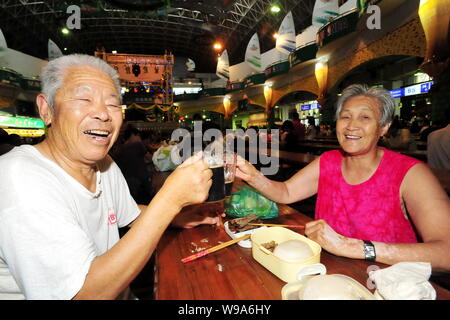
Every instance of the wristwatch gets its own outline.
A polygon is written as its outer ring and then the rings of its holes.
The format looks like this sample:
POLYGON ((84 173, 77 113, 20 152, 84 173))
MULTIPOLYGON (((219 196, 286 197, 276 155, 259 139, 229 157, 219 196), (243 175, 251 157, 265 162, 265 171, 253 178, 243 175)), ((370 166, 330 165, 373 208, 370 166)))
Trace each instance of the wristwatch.
POLYGON ((376 257, 376 254, 375 247, 372 242, 367 240, 363 240, 363 245, 365 257, 365 260, 370 261, 375 261, 376 257))

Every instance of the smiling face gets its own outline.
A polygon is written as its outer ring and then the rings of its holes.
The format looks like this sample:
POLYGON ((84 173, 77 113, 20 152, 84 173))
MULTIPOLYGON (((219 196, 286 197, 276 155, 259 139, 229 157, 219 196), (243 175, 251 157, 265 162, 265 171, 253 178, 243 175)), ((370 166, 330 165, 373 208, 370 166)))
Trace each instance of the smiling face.
POLYGON ((47 115, 46 124, 52 123, 49 129, 48 142, 51 146, 52 151, 63 153, 65 158, 71 161, 91 165, 104 158, 117 138, 122 122, 122 116, 120 99, 113 82, 108 75, 96 69, 89 67, 70 67, 66 72, 62 86, 57 90, 54 101, 54 112, 47 115))
POLYGON ((336 132, 339 143, 345 152, 352 155, 358 155, 365 154, 376 149, 379 138, 387 132, 389 125, 380 126, 381 112, 381 105, 378 99, 368 96, 360 95, 349 98, 343 106, 336 123, 336 132))

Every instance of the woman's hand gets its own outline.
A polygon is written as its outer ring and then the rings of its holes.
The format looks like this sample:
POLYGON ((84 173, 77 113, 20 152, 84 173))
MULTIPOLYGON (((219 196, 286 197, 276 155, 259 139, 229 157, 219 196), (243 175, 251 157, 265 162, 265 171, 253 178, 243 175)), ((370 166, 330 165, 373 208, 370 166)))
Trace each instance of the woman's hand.
POLYGON ((255 167, 243 158, 241 156, 237 155, 236 168, 236 177, 237 177, 251 184, 255 178, 261 174, 255 167))
POLYGON ((184 163, 177 167, 174 171, 166 180, 160 191, 165 194, 168 200, 177 205, 180 209, 188 205, 200 203, 204 202, 208 198, 208 193, 212 183, 212 171, 209 169, 207 164, 202 159, 202 154, 201 152, 187 159, 184 163))
POLYGON ((305 225, 305 235, 312 240, 318 243, 322 248, 328 252, 338 256, 342 256, 352 258, 364 258, 363 253, 363 245, 361 240, 352 239, 342 236, 332 229, 325 220, 322 219, 310 222, 305 225))

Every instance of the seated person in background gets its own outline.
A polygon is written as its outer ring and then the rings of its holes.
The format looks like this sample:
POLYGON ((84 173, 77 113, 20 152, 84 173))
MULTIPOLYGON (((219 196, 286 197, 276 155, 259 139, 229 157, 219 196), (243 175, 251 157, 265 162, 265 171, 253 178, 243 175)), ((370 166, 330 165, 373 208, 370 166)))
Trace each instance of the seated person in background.
POLYGON ((132 196, 138 204, 145 204, 149 202, 152 196, 150 193, 151 189, 150 174, 145 161, 147 150, 141 138, 141 134, 138 129, 131 126, 129 126, 125 129, 124 136, 125 142, 121 145, 113 156, 113 158, 119 167, 126 180, 132 196))
POLYGON ((305 128, 304 124, 300 121, 298 112, 294 112, 292 115, 292 121, 294 128, 294 134, 296 135, 298 142, 300 142, 304 141, 305 137, 305 128))
POLYGON ((14 145, 10 143, 9 138, 8 131, 7 133, 4 129, 0 128, 0 155, 7 153, 15 147, 14 145))
POLYGON ((430 120, 426 119, 424 119, 423 122, 423 126, 421 127, 419 132, 418 135, 421 136, 424 131, 429 128, 430 128, 430 120))
POLYGON ((389 128, 387 135, 385 137, 385 142, 387 147, 391 149, 404 150, 408 150, 410 145, 414 138, 410 133, 409 128, 403 128, 399 121, 394 121, 389 128))
POLYGON ((268 179, 242 158, 238 157, 238 168, 235 176, 243 179, 268 198, 279 203, 293 203, 308 198, 317 193, 315 221, 306 224, 305 234, 332 254, 357 259, 375 260, 382 263, 393 264, 403 261, 417 261, 430 262, 434 270, 450 270, 450 203, 449 198, 429 168, 424 164, 417 160, 377 146, 378 139, 388 131, 395 106, 393 99, 386 90, 378 88, 369 88, 363 85, 352 85, 344 90, 338 101, 336 115, 337 119, 336 128, 337 138, 342 149, 326 152, 285 182, 278 182, 268 179))
POLYGON ((450 107, 446 108, 445 115, 447 126, 441 129, 432 132, 428 135, 427 146, 427 153, 428 165, 433 168, 438 168, 450 170, 450 107))
POLYGON ((14 146, 19 146, 23 144, 23 142, 22 137, 17 134, 10 134, 8 138, 10 144, 14 146))
POLYGON ((431 125, 427 128, 424 129, 420 134, 420 141, 422 141, 427 142, 427 141, 429 134, 444 127, 445 127, 445 121, 439 120, 435 121, 433 121, 431 125))
POLYGON ((316 125, 315 124, 315 119, 312 117, 308 117, 308 127, 306 128, 305 139, 308 140, 314 139, 317 137, 318 133, 318 129, 316 125))
MULTIPOLYGON (((117 72, 103 60, 88 55, 67 55, 48 62, 41 75, 43 92, 37 96, 36 101, 40 115, 48 129, 48 135, 44 141, 34 146, 24 145, 16 148, 0 158, 0 254, 0 299, 113 299, 120 297, 151 256, 163 232, 183 207, 205 201, 211 184, 211 171, 199 154, 187 160, 169 176, 160 190, 148 205, 139 207, 130 195, 126 182, 118 167, 107 154, 117 137, 122 123, 120 84, 117 72), (127 225, 132 226, 125 236, 119 239, 118 229, 127 225)), ((197 219, 195 224, 213 222, 209 219, 197 219)), ((182 224, 188 224, 188 219, 184 215, 182 224)))
POLYGON ((281 127, 280 134, 280 149, 288 151, 295 151, 297 147, 297 144, 298 140, 296 135, 294 132, 294 127, 291 121, 289 120, 285 120, 287 121, 284 121, 281 127))

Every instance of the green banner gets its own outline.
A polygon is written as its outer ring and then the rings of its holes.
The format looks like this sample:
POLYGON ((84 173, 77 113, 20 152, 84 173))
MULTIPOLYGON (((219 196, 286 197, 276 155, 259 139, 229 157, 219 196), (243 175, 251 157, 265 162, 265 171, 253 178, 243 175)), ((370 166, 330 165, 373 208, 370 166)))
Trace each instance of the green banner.
POLYGON ((266 77, 267 78, 268 78, 281 74, 286 73, 289 71, 290 67, 290 62, 288 61, 281 61, 283 62, 275 63, 266 68, 264 73, 266 77))
POLYGON ((244 82, 242 81, 235 81, 237 82, 232 82, 228 83, 226 88, 228 92, 229 91, 234 91, 244 89, 244 82))
POLYGON ((45 126, 42 120, 38 118, 19 117, 5 116, 0 116, 0 127, 22 128, 45 128, 45 126))
POLYGON ((321 47, 337 39, 347 35, 355 31, 359 18, 359 11, 354 11, 347 14, 336 18, 319 29, 317 36, 318 36, 318 46, 321 47))
POLYGON ((259 74, 254 74, 249 76, 244 79, 244 86, 245 88, 253 85, 264 84, 266 77, 264 73, 257 73, 259 74))
POLYGON ((39 92, 41 89, 41 83, 39 80, 26 78, 22 78, 21 84, 22 84, 21 86, 24 90, 35 91, 39 92))
POLYGON ((3 83, 14 86, 21 88, 22 79, 21 75, 12 70, 11 70, 4 68, 0 68, 0 83, 3 83))
POLYGON ((218 96, 225 95, 226 93, 226 89, 224 88, 205 88, 198 93, 200 94, 198 95, 207 97, 210 96, 218 96))
POLYGON ((313 43, 309 45, 306 45, 297 49, 292 53, 290 54, 289 59, 291 67, 292 67, 303 62, 316 58, 316 53, 317 55, 318 48, 316 43, 313 43))

